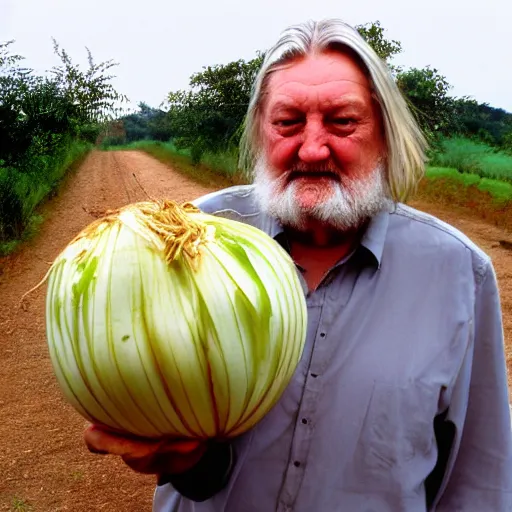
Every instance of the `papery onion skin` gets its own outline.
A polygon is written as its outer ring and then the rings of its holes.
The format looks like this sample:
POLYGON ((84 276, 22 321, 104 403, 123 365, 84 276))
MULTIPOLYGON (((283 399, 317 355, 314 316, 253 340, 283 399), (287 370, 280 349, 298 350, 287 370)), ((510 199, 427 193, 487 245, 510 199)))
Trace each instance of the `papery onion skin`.
POLYGON ((307 313, 304 295, 293 261, 280 245, 257 228, 231 220, 205 214, 191 205, 155 201, 129 205, 92 224, 76 237, 56 259, 48 275, 46 318, 49 353, 58 382, 67 400, 89 421, 122 432, 144 437, 227 438, 237 436, 254 426, 275 404, 291 379, 301 357, 306 337, 307 313))

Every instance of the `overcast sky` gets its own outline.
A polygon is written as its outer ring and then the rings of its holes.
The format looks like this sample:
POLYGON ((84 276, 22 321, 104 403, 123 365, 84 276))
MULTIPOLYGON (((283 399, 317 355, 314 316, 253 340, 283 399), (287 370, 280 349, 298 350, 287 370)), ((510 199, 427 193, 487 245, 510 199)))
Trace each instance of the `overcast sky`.
POLYGON ((354 25, 379 20, 390 38, 402 41, 403 53, 393 62, 408 67, 434 66, 453 85, 452 94, 456 96, 466 95, 512 112, 512 44, 510 24, 512 17, 512 0, 424 0, 420 3, 401 0, 267 0, 248 2, 241 0, 123 0, 0 0, 0 41, 15 39, 12 50, 26 57, 25 64, 41 73, 59 63, 53 52, 51 37, 55 38, 77 63, 86 63, 85 46, 89 47, 96 61, 113 59, 117 62, 115 86, 135 103, 145 101, 155 108, 163 101, 169 91, 187 87, 190 75, 205 66, 254 57, 257 50, 264 50, 274 43, 281 30, 290 24, 310 19, 338 17, 354 25))

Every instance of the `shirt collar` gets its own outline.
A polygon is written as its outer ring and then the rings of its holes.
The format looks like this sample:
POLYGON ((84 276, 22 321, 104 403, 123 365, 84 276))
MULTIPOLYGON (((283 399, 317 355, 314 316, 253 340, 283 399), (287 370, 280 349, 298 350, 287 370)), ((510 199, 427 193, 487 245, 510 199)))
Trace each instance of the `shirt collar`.
MULTIPOLYGON (((396 205, 390 202, 388 205, 370 220, 361 239, 360 246, 367 250, 372 255, 378 269, 381 267, 383 253, 389 222, 389 216, 394 210, 396 205)), ((261 229, 268 234, 282 245, 286 242, 284 237, 279 236, 284 234, 284 229, 280 222, 264 213, 261 213, 262 217, 261 224, 261 229)))
POLYGON ((373 256, 377 265, 377 269, 381 267, 383 254, 389 223, 389 217, 397 205, 390 203, 370 220, 361 240, 360 245, 369 251, 373 256))

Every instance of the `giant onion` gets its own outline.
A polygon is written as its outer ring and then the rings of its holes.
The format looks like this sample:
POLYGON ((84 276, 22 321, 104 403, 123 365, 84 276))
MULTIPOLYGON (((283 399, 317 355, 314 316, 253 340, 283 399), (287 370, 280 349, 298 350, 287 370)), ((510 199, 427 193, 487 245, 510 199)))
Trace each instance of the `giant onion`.
POLYGON ((292 259, 273 239, 255 227, 201 212, 190 203, 180 205, 170 201, 149 201, 132 204, 112 212, 88 226, 57 257, 49 271, 46 310, 47 336, 51 361, 59 384, 67 400, 89 421, 122 432, 147 437, 229 438, 242 433, 256 424, 273 406, 282 394, 297 367, 305 341, 307 312, 303 292, 292 259))

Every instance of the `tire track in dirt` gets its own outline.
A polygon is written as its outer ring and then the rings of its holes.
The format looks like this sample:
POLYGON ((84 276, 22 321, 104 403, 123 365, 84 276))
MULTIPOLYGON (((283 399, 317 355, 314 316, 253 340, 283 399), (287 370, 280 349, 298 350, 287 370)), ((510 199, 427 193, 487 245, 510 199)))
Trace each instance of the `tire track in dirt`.
MULTIPOLYGON (((87 512, 102 511, 137 512, 150 511, 154 482, 153 477, 136 474, 115 458, 91 455, 82 443, 82 433, 86 423, 63 399, 53 374, 47 351, 44 322, 44 298, 46 287, 41 287, 28 298, 26 310, 17 308, 21 296, 44 276, 51 262, 79 230, 111 209, 149 197, 190 200, 212 190, 193 182, 143 153, 123 152, 92 152, 77 172, 69 176, 57 195, 45 205, 42 212, 46 219, 37 237, 26 244, 16 256, 0 262, 0 511, 11 511, 15 497, 32 504, 34 512, 87 512)), ((431 213, 461 229, 492 257, 499 277, 507 341, 512 339, 512 252, 498 242, 503 239, 512 241, 512 235, 477 219, 466 211, 417 201, 412 205, 431 213)), ((509 349, 509 370, 512 362, 512 355, 509 349)))
POLYGON ((78 512, 107 511, 140 512, 150 510, 155 478, 134 473, 114 458, 89 454, 82 442, 82 433, 86 423, 63 399, 53 374, 47 351, 44 320, 44 298, 47 286, 43 286, 27 298, 25 311, 17 307, 21 296, 40 281, 47 271, 50 263, 66 245, 81 229, 108 210, 150 197, 190 200, 212 190, 193 183, 147 155, 136 152, 92 152, 76 173, 68 177, 57 196, 46 204, 42 212, 46 219, 38 235, 15 256, 2 261, 3 273, 0 277, 0 492, 0 510, 11 511, 15 499, 27 501, 38 512, 74 511, 78 512))

